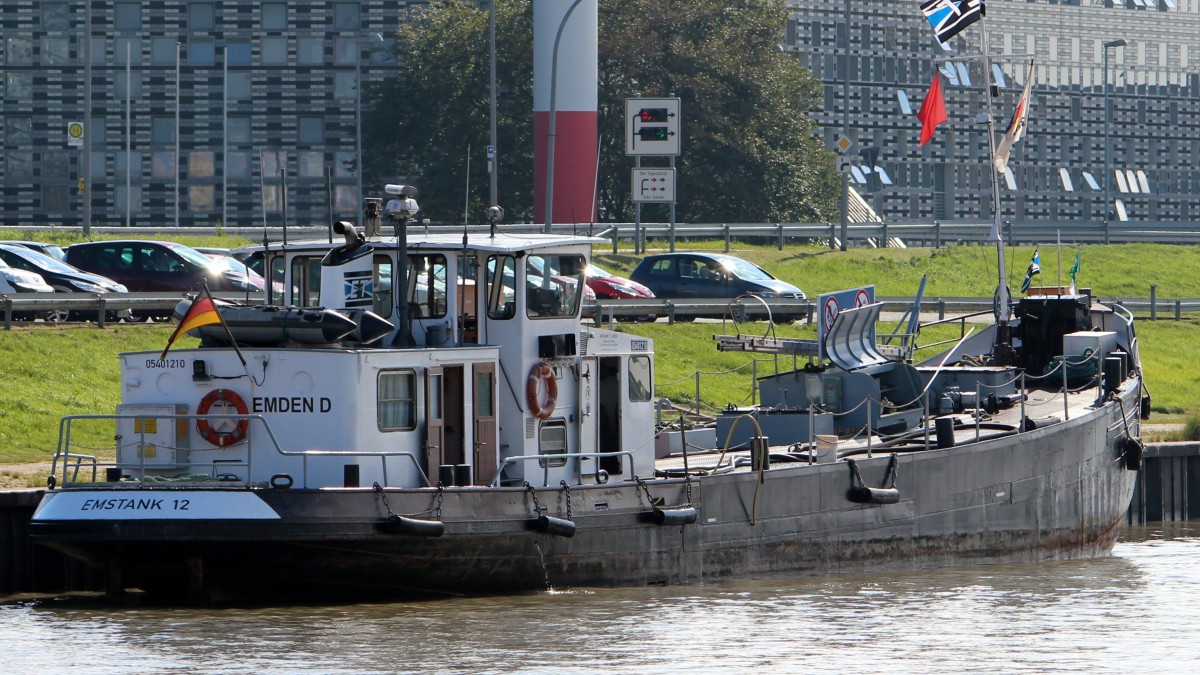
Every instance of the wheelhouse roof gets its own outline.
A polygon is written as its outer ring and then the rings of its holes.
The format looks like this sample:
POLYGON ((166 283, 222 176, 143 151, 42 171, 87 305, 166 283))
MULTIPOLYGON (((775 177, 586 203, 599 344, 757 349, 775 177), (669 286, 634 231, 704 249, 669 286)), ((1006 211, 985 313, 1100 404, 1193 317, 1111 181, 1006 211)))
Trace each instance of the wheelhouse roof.
MULTIPOLYGON (((608 242, 603 238, 580 235, 568 235, 537 233, 497 233, 494 237, 485 232, 468 232, 466 248, 472 250, 497 253, 527 251, 534 249, 545 249, 580 245, 591 246, 608 242)), ((444 232, 427 234, 409 231, 406 244, 408 250, 461 250, 463 246, 463 233, 444 232)), ((289 242, 285 247, 281 242, 272 242, 268 248, 273 251, 327 250, 341 245, 345 241, 336 235, 332 244, 325 239, 289 242)), ((394 236, 381 236, 369 239, 367 243, 378 249, 388 250, 396 247, 398 239, 394 236)), ((237 250, 263 250, 262 244, 243 247, 237 250)))

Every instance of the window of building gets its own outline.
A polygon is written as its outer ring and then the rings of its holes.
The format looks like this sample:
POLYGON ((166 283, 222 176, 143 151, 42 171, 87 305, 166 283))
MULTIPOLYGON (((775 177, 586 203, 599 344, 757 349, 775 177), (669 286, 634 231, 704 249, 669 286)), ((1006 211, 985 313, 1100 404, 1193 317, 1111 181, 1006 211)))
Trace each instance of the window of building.
POLYGON ((176 122, 175 118, 161 117, 152 118, 152 132, 151 139, 153 144, 158 145, 165 145, 174 143, 175 139, 175 126, 176 122))
POLYGON ((415 372, 408 370, 380 371, 377 386, 377 416, 378 428, 382 431, 410 430, 415 428, 416 422, 415 372))
POLYGON ((132 37, 119 37, 115 39, 114 52, 114 60, 117 65, 124 66, 129 62, 133 65, 138 65, 142 57, 141 51, 142 47, 142 42, 140 38, 132 37))
POLYGON ((262 151, 260 158, 262 175, 267 178, 278 177, 287 170, 287 151, 270 150, 262 151))
POLYGON ((41 2, 41 24, 43 29, 47 31, 66 31, 70 29, 70 21, 71 13, 68 3, 64 2, 41 2))
POLYGON ((249 154, 241 151, 231 151, 227 153, 224 170, 226 175, 230 178, 240 179, 249 178, 251 175, 249 154))
POLYGON ((177 55, 178 43, 176 39, 168 37, 154 37, 151 42, 151 64, 161 66, 174 65, 176 61, 177 55))
POLYGON ((264 3, 262 6, 262 27, 266 30, 285 30, 288 28, 287 15, 287 7, 286 3, 264 3))
POLYGON ((215 26, 215 7, 214 3, 204 2, 193 2, 188 5, 188 28, 195 32, 212 30, 215 26))
POLYGON ((226 122, 227 126, 228 143, 235 144, 249 144, 251 136, 251 121, 249 117, 228 117, 226 122))
POLYGON ((334 29, 340 31, 351 31, 361 29, 361 15, 359 3, 343 2, 339 2, 334 4, 334 29))
POLYGON ((228 74, 227 85, 228 97, 232 100, 247 100, 251 98, 251 74, 247 72, 233 72, 228 74))
POLYGON ((324 174, 324 153, 320 151, 306 150, 298 152, 298 172, 300 177, 305 178, 321 178, 324 174))
POLYGON ((69 165, 68 154, 64 151, 48 151, 41 154, 41 166, 43 178, 62 180, 68 179, 69 175, 68 169, 69 165))
MULTIPOLYGON (((566 422, 560 418, 542 423, 539 436, 539 442, 538 455, 561 455, 567 452, 566 422)), ((565 456, 553 459, 544 459, 538 461, 541 468, 565 466, 566 462, 565 456)))
POLYGON ((249 40, 240 39, 238 40, 230 40, 226 46, 226 64, 234 66, 251 65, 252 53, 251 44, 249 40))
POLYGON ((196 66, 211 66, 215 65, 215 41, 211 38, 192 38, 188 40, 187 48, 188 64, 196 66))
POLYGON ((340 213, 357 213, 359 207, 359 203, 357 195, 357 187, 354 185, 337 185, 334 190, 335 200, 335 210, 340 213))
POLYGON ((629 401, 640 402, 650 401, 653 387, 651 367, 651 361, 649 356, 631 356, 628 365, 628 389, 629 401))
POLYGON ((348 37, 344 38, 340 37, 334 39, 334 65, 354 65, 358 63, 360 46, 356 38, 348 37))
POLYGON ((139 186, 132 186, 127 190, 123 183, 117 185, 116 192, 116 205, 118 210, 121 214, 139 212, 142 208, 142 188, 139 186))
POLYGON ((115 173, 118 178, 124 179, 127 173, 127 165, 129 168, 129 176, 137 177, 140 181, 142 170, 142 153, 136 151, 128 153, 123 151, 117 153, 115 157, 115 173))
POLYGON ((283 37, 264 37, 262 40, 262 53, 261 58, 264 65, 287 65, 287 38, 283 37))
POLYGON ((42 38, 41 49, 41 63, 44 65, 62 65, 70 62, 70 42, 69 38, 61 36, 47 36, 42 38))
POLYGON ((41 207, 44 213, 63 213, 69 211, 69 186, 65 185, 42 185, 42 202, 41 207))
POLYGON ((306 145, 323 145, 325 142, 325 121, 323 117, 300 117, 298 120, 298 138, 300 143, 306 145))
POLYGON ((353 101, 356 94, 356 77, 354 72, 334 72, 334 98, 353 101))
POLYGON ((19 178, 32 178, 33 173, 32 168, 32 153, 27 151, 9 151, 4 154, 5 160, 5 176, 10 179, 19 178))
POLYGON ((5 132, 5 144, 9 147, 30 145, 32 141, 32 117, 6 117, 4 126, 5 132))
POLYGON ((193 185, 188 187, 188 210, 192 212, 205 212, 212 211, 215 206, 215 188, 211 185, 193 185))
POLYGON ((102 179, 106 177, 106 157, 104 153, 99 152, 95 152, 90 154, 90 166, 89 177, 94 180, 98 179, 102 179))
POLYGON ((355 160, 356 156, 354 152, 344 151, 335 153, 335 176, 341 178, 352 178, 355 174, 355 160))
POLYGON ((119 2, 115 4, 115 15, 114 24, 117 29, 123 31, 136 31, 142 29, 141 7, 141 3, 125 2, 119 2))
POLYGON ((104 37, 93 37, 90 41, 90 60, 93 65, 99 65, 106 62, 106 42, 104 37))
POLYGON ((32 100, 32 77, 30 73, 26 72, 7 72, 5 75, 5 95, 6 101, 28 102, 32 100))
POLYGON ((123 103, 127 97, 134 99, 140 99, 142 92, 142 74, 135 71, 128 74, 123 71, 119 71, 115 76, 115 83, 116 95, 123 103))
POLYGON ((302 37, 297 40, 297 63, 300 65, 324 65, 324 42, 322 38, 302 37))
POLYGON ((212 178, 215 174, 215 157, 212 151, 195 150, 188 153, 188 178, 212 178))
POLYGON ((160 151, 152 153, 152 161, 151 176, 156 179, 174 179, 176 176, 176 168, 175 153, 172 151, 160 151))

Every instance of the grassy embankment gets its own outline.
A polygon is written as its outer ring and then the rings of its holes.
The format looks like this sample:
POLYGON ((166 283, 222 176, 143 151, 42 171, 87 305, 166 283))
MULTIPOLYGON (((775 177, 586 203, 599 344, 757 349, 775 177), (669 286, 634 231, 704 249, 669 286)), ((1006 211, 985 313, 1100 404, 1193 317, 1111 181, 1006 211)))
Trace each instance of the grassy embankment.
MULTIPOLYGON (((0 463, 38 462, 50 458, 57 442, 58 422, 63 415, 110 413, 119 399, 117 352, 161 349, 173 327, 169 325, 116 325, 101 331, 92 326, 35 326, 0 333, 0 387, 8 394, 0 399, 0 463)), ((825 291, 874 282, 879 296, 905 296, 914 293, 922 273, 930 276, 926 297, 978 297, 988 295, 995 274, 994 251, 987 247, 890 250, 853 249, 842 254, 814 247, 790 247, 783 251, 738 245, 734 252, 801 286, 811 297, 825 291)), ((747 402, 750 374, 748 354, 716 352, 712 337, 721 326, 710 324, 629 324, 623 328, 656 339, 658 393, 688 405, 695 397, 695 372, 714 373, 741 367, 735 374, 701 376, 703 399, 710 407, 747 402)), ((1160 298, 1200 298, 1200 275, 1185 275, 1180 271, 1200 269, 1200 247, 1132 246, 1085 247, 1081 282, 1101 297, 1147 297, 1150 284, 1157 284, 1160 298)), ((1181 321, 1143 321, 1137 325, 1147 378, 1158 416, 1178 421, 1198 408, 1195 402, 1200 318, 1181 321)), ((1033 249, 1022 248, 1009 252, 1011 285, 1018 286, 1033 249)), ((616 273, 626 272, 639 260, 635 255, 597 255, 598 263, 616 273)), ((1043 283, 1051 283, 1057 273, 1053 247, 1042 249, 1043 283)), ((814 336, 814 328, 799 325, 777 328, 777 335, 814 336)), ((98 454, 111 456, 111 438, 97 437, 86 441, 98 454)), ((208 237, 205 244, 232 247, 245 242, 208 237)), ((952 337, 945 327, 939 334, 923 333, 921 343, 952 337)), ((1074 249, 1063 248, 1063 270, 1073 261, 1074 249)), ((759 359, 760 374, 774 368, 774 359, 759 359)), ((763 324, 743 326, 745 333, 764 329, 763 324)), ((193 338, 182 338, 178 347, 195 345, 193 338)), ((186 238, 185 243, 202 246, 200 239, 186 238)), ((781 359, 780 367, 790 367, 790 359, 781 359)))

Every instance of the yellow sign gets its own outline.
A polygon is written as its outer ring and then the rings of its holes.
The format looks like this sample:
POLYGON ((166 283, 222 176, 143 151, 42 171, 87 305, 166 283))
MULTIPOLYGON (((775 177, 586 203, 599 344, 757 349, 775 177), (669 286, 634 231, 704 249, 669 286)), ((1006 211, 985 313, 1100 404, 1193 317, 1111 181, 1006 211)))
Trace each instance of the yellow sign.
POLYGON ((81 177, 78 182, 78 194, 83 194, 85 191, 85 180, 81 177))
POLYGON ((69 122, 67 127, 68 143, 69 147, 82 147, 83 145, 84 127, 82 123, 78 122, 69 122))

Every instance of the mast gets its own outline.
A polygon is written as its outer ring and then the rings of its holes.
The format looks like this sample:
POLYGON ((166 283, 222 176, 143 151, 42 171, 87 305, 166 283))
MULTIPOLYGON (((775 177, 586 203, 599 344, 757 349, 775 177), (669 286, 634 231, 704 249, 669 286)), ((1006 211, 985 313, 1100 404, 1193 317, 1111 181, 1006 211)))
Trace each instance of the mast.
POLYGON ((981 22, 981 38, 984 78, 984 95, 986 111, 987 134, 989 150, 989 160, 993 198, 993 223, 989 239, 995 243, 997 255, 997 268, 998 282, 995 312, 997 323, 997 329, 993 357, 999 361, 1010 362, 1015 355, 1012 349, 1009 324, 1011 300, 1007 283, 1004 243, 1000 227, 1001 216, 1000 197, 1000 174, 995 165, 996 142, 994 131, 995 125, 992 99, 994 94, 991 75, 992 59, 989 47, 988 33, 985 20, 981 22))

